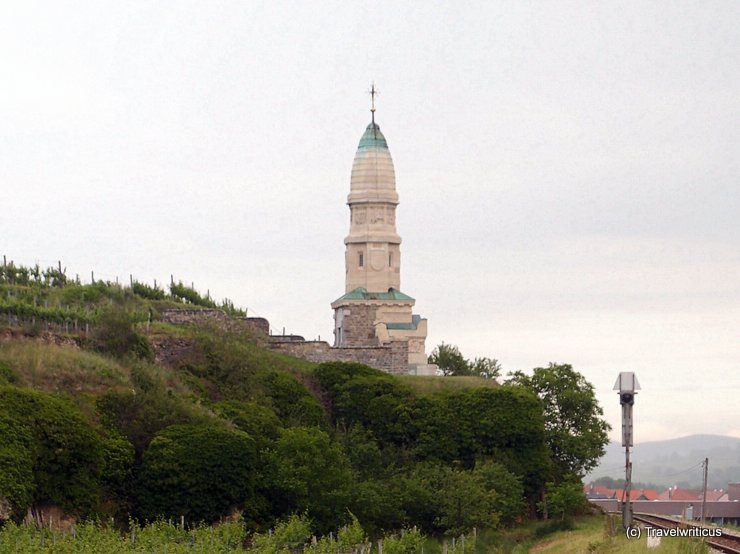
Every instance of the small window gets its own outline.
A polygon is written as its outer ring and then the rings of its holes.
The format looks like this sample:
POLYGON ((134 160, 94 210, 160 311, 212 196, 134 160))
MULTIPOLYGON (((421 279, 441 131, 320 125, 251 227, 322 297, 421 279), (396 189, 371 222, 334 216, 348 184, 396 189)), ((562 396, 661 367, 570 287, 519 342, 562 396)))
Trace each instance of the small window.
POLYGON ((359 255, 359 267, 364 267, 364 256, 362 252, 360 252, 359 255))
POLYGON ((389 267, 393 267, 393 257, 392 253, 389 253, 388 263, 389 267))

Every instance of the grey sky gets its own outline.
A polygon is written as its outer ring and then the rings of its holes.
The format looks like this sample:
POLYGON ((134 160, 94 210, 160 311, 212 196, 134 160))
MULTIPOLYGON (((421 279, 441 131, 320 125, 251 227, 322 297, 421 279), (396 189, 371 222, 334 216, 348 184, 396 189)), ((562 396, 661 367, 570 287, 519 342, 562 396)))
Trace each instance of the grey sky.
POLYGON ((379 89, 377 120, 387 138, 396 167, 402 247, 402 290, 417 299, 417 311, 429 318, 428 350, 443 340, 458 345, 465 355, 497 357, 508 371, 561 362, 571 363, 594 384, 610 421, 618 428, 618 401, 611 388, 619 371, 636 371, 643 387, 635 408, 637 442, 701 432, 740 434, 740 2, 721 2, 427 2, 16 2, 0 6, 0 253, 23 263, 63 261, 72 274, 165 281, 172 274, 270 319, 275 330, 331 339, 331 301, 344 293, 343 238, 348 230, 349 173, 357 143, 369 119, 367 90, 374 79, 379 89))

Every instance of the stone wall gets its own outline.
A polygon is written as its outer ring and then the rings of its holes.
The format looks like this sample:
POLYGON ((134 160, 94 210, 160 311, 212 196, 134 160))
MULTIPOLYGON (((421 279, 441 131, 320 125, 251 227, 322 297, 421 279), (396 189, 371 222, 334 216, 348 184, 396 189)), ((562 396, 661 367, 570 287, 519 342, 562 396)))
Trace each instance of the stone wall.
MULTIPOLYGON (((386 344, 379 346, 372 323, 376 306, 352 306, 348 330, 353 333, 353 340, 360 342, 359 346, 334 348, 325 341, 304 341, 303 337, 291 335, 285 336, 269 335, 269 322, 262 318, 231 318, 220 309, 171 309, 162 312, 162 319, 166 322, 177 325, 190 324, 194 325, 210 323, 232 330, 246 329, 258 336, 267 340, 266 345, 272 350, 317 363, 336 361, 359 362, 390 373, 408 373, 408 342, 404 340, 392 340, 386 344)), ((154 344, 158 362, 169 365, 187 353, 191 345, 188 340, 168 339, 154 344)))
POLYGON ((408 369, 408 346, 406 341, 391 341, 389 345, 379 346, 344 347, 339 348, 331 347, 326 341, 308 341, 302 342, 289 340, 284 342, 280 337, 272 336, 269 346, 272 350, 317 363, 334 361, 355 362, 362 363, 387 372, 398 374, 406 373, 408 369))
POLYGON ((376 319, 377 306, 370 304, 359 304, 353 304, 345 305, 340 309, 344 310, 344 314, 342 322, 343 344, 349 344, 362 347, 379 346, 379 342, 376 334, 374 323, 376 319))
POLYGON ((208 322, 214 323, 224 328, 231 330, 246 330, 260 336, 269 334, 269 324, 268 320, 259 317, 253 318, 233 318, 229 316, 223 311, 219 309, 171 309, 162 311, 161 316, 162 320, 168 323, 177 325, 192 324, 196 325, 208 322))

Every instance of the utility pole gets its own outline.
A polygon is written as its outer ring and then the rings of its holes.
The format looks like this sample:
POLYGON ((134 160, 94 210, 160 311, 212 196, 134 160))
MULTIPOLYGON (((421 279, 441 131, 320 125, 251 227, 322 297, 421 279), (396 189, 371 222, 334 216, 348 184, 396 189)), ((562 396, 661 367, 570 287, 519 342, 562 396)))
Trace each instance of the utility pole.
POLYGON ((625 447, 625 486, 623 492, 623 526, 626 530, 631 528, 633 524, 632 506, 631 499, 631 486, 632 464, 630 460, 630 449, 633 445, 633 422, 632 415, 635 396, 640 387, 634 372, 620 372, 614 387, 619 393, 620 397, 620 403, 622 407, 622 446, 625 447))
POLYGON ((705 519, 706 511, 705 513, 706 505, 707 484, 708 478, 708 456, 703 463, 703 491, 701 513, 701 525, 703 526, 705 523, 705 519))

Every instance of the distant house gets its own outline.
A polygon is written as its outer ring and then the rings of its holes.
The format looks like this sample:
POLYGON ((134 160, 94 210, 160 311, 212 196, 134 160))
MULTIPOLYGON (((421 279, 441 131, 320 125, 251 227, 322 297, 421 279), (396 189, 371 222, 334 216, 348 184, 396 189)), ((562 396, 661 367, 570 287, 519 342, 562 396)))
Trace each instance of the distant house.
POLYGON ((584 485, 584 493, 589 500, 594 499, 612 499, 616 498, 616 489, 611 489, 603 485, 587 484, 589 485, 584 485))
MULTIPOLYGON (((672 487, 663 492, 658 496, 658 500, 665 501, 696 501, 701 502, 703 497, 703 492, 699 489, 682 489, 676 486, 677 487, 672 487)), ((728 501, 728 495, 723 489, 714 489, 712 490, 707 490, 706 497, 707 501, 728 501)))
MULTIPOLYGON (((659 496, 657 491, 653 489, 639 489, 635 490, 631 490, 629 498, 632 501, 644 500, 651 501, 657 500, 659 496)), ((621 502, 625 499, 625 495, 623 490, 617 490, 616 493, 616 499, 621 502)))
MULTIPOLYGON (((602 485, 596 485, 590 484, 584 486, 584 493, 589 500, 617 499, 621 502, 624 497, 624 493, 623 489, 612 489, 602 485)), ((630 499, 634 501, 639 500, 658 500, 658 494, 656 490, 652 489, 635 489, 630 492, 630 499)))

